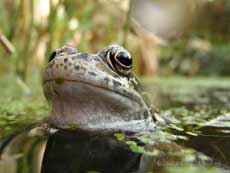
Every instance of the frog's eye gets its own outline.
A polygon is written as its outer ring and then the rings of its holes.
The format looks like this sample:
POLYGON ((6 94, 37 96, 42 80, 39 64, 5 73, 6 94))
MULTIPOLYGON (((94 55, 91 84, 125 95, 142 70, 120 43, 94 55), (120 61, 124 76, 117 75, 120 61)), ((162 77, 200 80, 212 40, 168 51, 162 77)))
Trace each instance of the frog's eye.
POLYGON ((49 63, 51 61, 57 56, 61 54, 72 54, 77 53, 77 49, 69 45, 66 45, 62 47, 57 49, 51 54, 49 58, 49 63))
POLYGON ((58 52, 58 50, 56 50, 53 52, 52 53, 49 58, 49 62, 51 62, 56 56, 58 52))
POLYGON ((112 50, 108 52, 107 57, 107 62, 111 68, 116 70, 119 73, 123 75, 126 75, 130 73, 132 68, 132 59, 131 55, 125 50, 123 49, 121 50, 112 50))

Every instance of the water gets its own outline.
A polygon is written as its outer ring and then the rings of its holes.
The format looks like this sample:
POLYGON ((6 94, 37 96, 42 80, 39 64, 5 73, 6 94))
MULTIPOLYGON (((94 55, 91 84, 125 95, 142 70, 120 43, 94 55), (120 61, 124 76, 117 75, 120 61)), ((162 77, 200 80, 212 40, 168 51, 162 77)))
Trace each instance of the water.
POLYGON ((160 117, 167 123, 167 130, 174 134, 181 135, 187 138, 187 140, 177 140, 178 144, 195 149, 195 150, 203 153, 213 159, 214 163, 212 166, 217 167, 223 167, 229 169, 230 163, 230 112, 230 82, 227 78, 222 80, 216 79, 186 79, 177 78, 173 79, 159 80, 153 87, 147 80, 144 86, 146 90, 158 96, 154 98, 152 96, 152 101, 153 105, 158 105, 160 117), (157 100, 158 97, 161 101, 157 100))
MULTIPOLYGON (((140 134, 108 133, 98 133, 79 131, 59 131, 46 126, 41 128, 43 122, 35 124, 33 117, 37 117, 42 113, 47 113, 47 109, 42 104, 33 109, 24 110, 25 105, 21 111, 22 115, 26 114, 31 119, 25 123, 24 119, 16 121, 17 116, 9 118, 11 114, 5 118, 7 123, 0 122, 4 125, 2 132, 1 144, 5 144, 0 163, 0 173, 17 173, 60 172, 146 172, 150 171, 171 173, 188 172, 226 173, 230 171, 230 152, 229 148, 230 144, 230 126, 229 122, 230 118, 230 108, 229 104, 230 98, 230 82, 223 80, 206 80, 166 79, 168 80, 143 81, 143 87, 147 92, 147 96, 154 106, 154 118, 158 120, 159 128, 152 132, 140 134), (12 136, 9 135, 17 133, 12 136)), ((23 100, 27 106, 28 101, 23 100)), ((14 111, 8 110, 8 114, 14 111)), ((36 118, 36 122, 41 120, 36 118)))

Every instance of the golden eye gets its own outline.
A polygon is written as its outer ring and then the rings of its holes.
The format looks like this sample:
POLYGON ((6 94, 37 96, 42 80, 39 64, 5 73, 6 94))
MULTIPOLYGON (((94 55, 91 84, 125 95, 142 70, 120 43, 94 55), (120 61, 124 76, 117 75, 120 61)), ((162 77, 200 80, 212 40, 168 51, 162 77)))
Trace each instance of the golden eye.
POLYGON ((126 75, 130 73, 132 68, 132 58, 128 51, 122 48, 115 48, 111 50, 110 50, 107 55, 107 62, 111 68, 115 70, 119 73, 123 75, 126 75))
POLYGON ((118 51, 115 55, 114 57, 117 63, 118 63, 122 66, 126 68, 131 68, 132 66, 132 59, 129 53, 125 51, 118 51))

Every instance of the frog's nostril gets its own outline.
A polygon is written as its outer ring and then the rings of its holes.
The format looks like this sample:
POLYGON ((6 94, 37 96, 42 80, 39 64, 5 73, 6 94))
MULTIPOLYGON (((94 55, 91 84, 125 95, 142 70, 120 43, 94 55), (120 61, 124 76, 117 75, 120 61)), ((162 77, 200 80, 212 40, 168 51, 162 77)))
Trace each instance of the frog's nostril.
POLYGON ((74 68, 77 72, 80 68, 80 66, 79 65, 75 65, 74 68))
POLYGON ((65 64, 68 60, 67 58, 64 58, 64 59, 65 64))
POLYGON ((95 73, 91 71, 90 71, 87 73, 93 76, 96 76, 96 73, 95 73))

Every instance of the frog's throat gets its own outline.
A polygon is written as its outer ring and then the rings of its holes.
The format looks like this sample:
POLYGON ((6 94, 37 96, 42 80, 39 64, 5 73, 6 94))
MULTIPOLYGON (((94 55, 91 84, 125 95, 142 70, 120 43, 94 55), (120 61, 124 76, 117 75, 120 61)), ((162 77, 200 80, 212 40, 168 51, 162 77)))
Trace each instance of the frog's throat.
MULTIPOLYGON (((56 88, 50 89, 48 93, 45 93, 49 99, 51 104, 51 111, 49 119, 50 123, 60 128, 65 129, 69 129, 72 127, 79 127, 83 129, 105 129, 117 127, 119 130, 119 126, 124 126, 123 129, 127 126, 136 124, 133 122, 139 123, 143 123, 146 119, 147 115, 149 114, 148 109, 144 101, 138 102, 127 97, 102 88, 79 82, 76 86, 76 82, 69 82, 68 85, 61 85, 56 88), (54 93, 50 92, 53 91, 54 93)), ((46 88, 50 85, 45 85, 46 88)))

